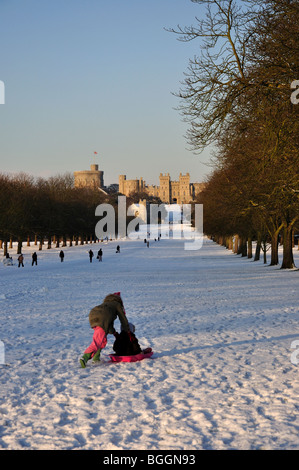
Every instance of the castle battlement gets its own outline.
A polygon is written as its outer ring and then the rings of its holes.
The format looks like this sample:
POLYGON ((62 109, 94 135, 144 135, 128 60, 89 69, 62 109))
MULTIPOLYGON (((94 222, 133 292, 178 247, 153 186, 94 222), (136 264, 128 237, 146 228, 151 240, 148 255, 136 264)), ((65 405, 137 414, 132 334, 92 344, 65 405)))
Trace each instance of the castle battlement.
MULTIPOLYGON (((172 181, 171 178, 170 173, 160 173, 159 178, 159 185, 147 185, 143 177, 128 180, 126 175, 119 175, 119 179, 118 192, 128 197, 135 193, 144 193, 152 197, 159 198, 163 203, 168 204, 176 203, 179 204, 187 204, 193 201, 204 188, 204 183, 194 183, 190 182, 190 173, 182 174, 180 172, 178 181, 172 181)), ((75 183, 75 187, 96 187, 102 189, 104 188, 104 172, 99 170, 99 166, 96 164, 90 165, 90 170, 78 171, 74 172, 75 183)))
POLYGON ((125 175, 119 175, 119 192, 125 196, 129 196, 134 193, 143 192, 147 193, 149 196, 158 197, 163 203, 172 204, 170 203, 187 204, 193 201, 203 188, 203 183, 190 183, 190 174, 186 173, 184 176, 181 172, 179 176, 179 181, 172 181, 169 173, 164 174, 160 172, 159 181, 159 186, 152 185, 148 186, 142 178, 137 178, 134 180, 127 180, 125 175))

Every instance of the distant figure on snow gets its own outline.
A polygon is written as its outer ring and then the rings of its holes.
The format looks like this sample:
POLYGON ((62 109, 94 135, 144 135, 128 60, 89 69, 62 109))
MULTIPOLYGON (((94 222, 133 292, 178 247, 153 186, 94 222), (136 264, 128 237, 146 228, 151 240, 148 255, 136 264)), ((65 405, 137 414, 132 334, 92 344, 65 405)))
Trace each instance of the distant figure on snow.
POLYGON ((7 252, 4 259, 3 258, 3 263, 5 266, 9 266, 13 265, 13 260, 11 256, 10 256, 8 252, 7 252))
POLYGON ((18 267, 22 266, 23 267, 24 267, 23 260, 24 262, 24 258, 22 254, 20 254, 18 258, 18 267))
POLYGON ((90 263, 92 263, 92 261, 94 254, 92 250, 91 251, 90 249, 89 254, 90 263))
POLYGON ((59 254, 59 256, 61 260, 62 263, 64 260, 64 252, 61 250, 59 254))
POLYGON ((118 245, 117 244, 116 253, 120 253, 120 246, 118 245))
POLYGON ((32 255, 32 267, 34 264, 37 265, 37 255, 35 251, 32 255))
POLYGON ((102 261, 102 257, 103 253, 101 248, 98 252, 98 256, 97 257, 99 261, 102 261))

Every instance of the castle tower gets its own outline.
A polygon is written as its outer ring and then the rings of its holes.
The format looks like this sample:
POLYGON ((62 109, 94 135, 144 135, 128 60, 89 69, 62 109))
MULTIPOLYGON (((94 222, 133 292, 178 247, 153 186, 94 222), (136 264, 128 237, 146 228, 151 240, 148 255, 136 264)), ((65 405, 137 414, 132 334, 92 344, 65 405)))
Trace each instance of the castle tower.
POLYGON ((190 174, 186 172, 186 175, 182 175, 180 172, 179 178, 180 196, 180 204, 188 204, 192 198, 190 187, 190 174))
POLYGON ((120 175, 119 178, 119 193, 124 194, 125 194, 125 189, 126 175, 120 175))
POLYGON ((159 177, 160 187, 160 198, 162 202, 169 204, 171 201, 171 181, 169 173, 168 173, 164 175, 161 172, 159 177))
POLYGON ((98 164, 95 164, 91 165, 90 170, 80 171, 74 172, 75 183, 75 187, 94 187, 103 188, 104 186, 104 172, 98 170, 98 164))

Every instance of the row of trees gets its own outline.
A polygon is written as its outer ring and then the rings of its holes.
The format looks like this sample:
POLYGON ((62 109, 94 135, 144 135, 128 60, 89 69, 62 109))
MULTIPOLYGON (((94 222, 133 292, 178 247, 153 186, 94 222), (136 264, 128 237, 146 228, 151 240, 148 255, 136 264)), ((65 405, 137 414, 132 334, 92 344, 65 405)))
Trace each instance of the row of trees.
POLYGON ((283 253, 282 268, 294 268, 293 249, 293 232, 299 229, 299 106, 291 101, 291 85, 299 76, 299 5, 297 0, 191 0, 206 8, 206 17, 198 19, 195 26, 176 29, 182 41, 198 39, 201 43, 201 55, 190 60, 183 89, 178 93, 182 104, 180 109, 189 124, 187 139, 195 153, 213 144, 215 151, 212 163, 213 170, 207 179, 206 186, 198 201, 204 204, 204 232, 227 245, 233 236, 240 240, 240 251, 250 249, 252 239, 257 240, 257 249, 271 242, 271 265, 278 265, 278 243, 283 241, 283 253))
POLYGON ((95 240, 95 227, 98 220, 95 216, 95 209, 99 204, 108 203, 115 208, 117 228, 117 193, 106 195, 97 188, 75 188, 72 174, 60 175, 48 178, 35 178, 26 174, 20 174, 12 176, 1 174, 0 179, 0 245, 5 256, 8 243, 14 241, 18 241, 18 251, 20 253, 23 241, 38 243, 40 250, 46 239, 48 249, 54 246, 65 246, 67 241, 71 244, 79 244, 95 240))

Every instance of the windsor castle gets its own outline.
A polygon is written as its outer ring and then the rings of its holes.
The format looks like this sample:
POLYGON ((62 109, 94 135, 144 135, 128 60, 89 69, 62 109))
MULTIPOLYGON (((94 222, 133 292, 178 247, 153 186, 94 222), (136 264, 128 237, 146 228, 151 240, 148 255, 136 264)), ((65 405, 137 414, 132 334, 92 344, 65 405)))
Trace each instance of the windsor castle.
MULTIPOLYGON (((189 172, 184 175, 180 173, 178 181, 172 181, 169 173, 165 174, 160 173, 159 180, 159 185, 147 185, 143 178, 127 179, 126 175, 119 175, 119 185, 112 185, 119 193, 128 196, 135 193, 142 195, 143 199, 147 194, 150 197, 159 198, 164 204, 170 204, 174 203, 179 204, 187 204, 193 201, 203 189, 205 183, 196 183, 190 182, 190 176, 189 172)), ((96 186, 105 192, 104 179, 104 172, 98 170, 98 165, 95 164, 91 166, 90 170, 78 171, 74 173, 75 183, 75 187, 86 186, 96 186)))

